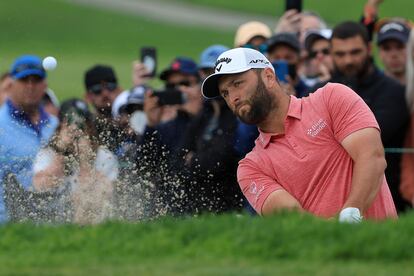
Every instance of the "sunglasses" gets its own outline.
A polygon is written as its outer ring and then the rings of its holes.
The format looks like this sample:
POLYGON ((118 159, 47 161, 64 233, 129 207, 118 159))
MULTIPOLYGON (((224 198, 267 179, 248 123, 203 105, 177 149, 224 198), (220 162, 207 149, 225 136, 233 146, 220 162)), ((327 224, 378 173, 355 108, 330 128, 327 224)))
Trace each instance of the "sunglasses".
POLYGON ((242 46, 244 48, 248 48, 257 50, 262 53, 266 53, 268 49, 268 45, 264 43, 263 43, 259 45, 254 45, 249 43, 242 46))
POLYGON ((325 56, 330 54, 330 50, 329 48, 325 48, 323 49, 322 49, 318 51, 313 51, 309 52, 309 58, 313 59, 314 58, 320 53, 324 55, 325 55, 325 56))
POLYGON ((100 95, 104 89, 108 90, 108 91, 112 92, 117 89, 118 85, 115 83, 103 83, 101 84, 96 84, 92 86, 88 89, 89 91, 90 92, 96 95, 100 95))

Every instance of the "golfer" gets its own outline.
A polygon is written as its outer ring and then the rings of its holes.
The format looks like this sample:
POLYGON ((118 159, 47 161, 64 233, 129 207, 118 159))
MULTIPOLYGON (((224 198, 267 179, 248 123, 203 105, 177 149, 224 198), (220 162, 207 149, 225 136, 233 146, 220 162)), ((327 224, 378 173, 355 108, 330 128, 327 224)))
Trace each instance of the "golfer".
POLYGON ((299 99, 283 92, 275 74, 274 69, 265 56, 256 50, 244 48, 237 48, 225 52, 219 56, 216 62, 215 72, 204 81, 202 88, 203 95, 207 98, 222 96, 232 111, 245 123, 257 125, 260 133, 256 140, 254 149, 239 163, 237 176, 242 192, 258 214, 267 215, 283 209, 294 209, 327 218, 338 216, 341 222, 359 222, 363 218, 376 219, 397 218, 395 207, 384 174, 386 163, 378 125, 373 114, 361 98, 349 88, 340 84, 330 83, 305 98, 299 99))

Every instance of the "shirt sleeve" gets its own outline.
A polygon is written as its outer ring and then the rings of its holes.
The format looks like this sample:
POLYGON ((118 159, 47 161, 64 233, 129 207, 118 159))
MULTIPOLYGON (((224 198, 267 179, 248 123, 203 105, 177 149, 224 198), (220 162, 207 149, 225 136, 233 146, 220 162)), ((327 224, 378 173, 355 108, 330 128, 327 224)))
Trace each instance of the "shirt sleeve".
POLYGON ((336 84, 330 83, 325 86, 323 94, 324 100, 332 121, 332 126, 336 140, 340 142, 349 135, 354 132, 364 128, 375 128, 379 130, 379 126, 373 113, 360 96, 356 94, 353 90, 346 86, 341 84, 336 84))
POLYGON ((266 200, 271 193, 277 190, 283 189, 283 187, 279 184, 272 178, 267 175, 261 170, 259 165, 253 161, 246 158, 239 162, 237 174, 238 182, 241 189, 244 195, 251 205, 255 210, 258 214, 262 214, 262 208, 266 200))

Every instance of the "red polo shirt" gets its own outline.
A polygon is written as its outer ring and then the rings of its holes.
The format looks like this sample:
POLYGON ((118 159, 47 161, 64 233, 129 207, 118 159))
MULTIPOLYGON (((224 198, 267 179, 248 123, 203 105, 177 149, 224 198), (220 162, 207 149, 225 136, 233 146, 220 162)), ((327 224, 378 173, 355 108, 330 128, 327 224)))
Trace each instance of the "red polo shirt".
MULTIPOLYGON (((315 215, 323 217, 331 217, 336 215, 342 208, 350 192, 353 169, 353 160, 341 145, 342 140, 352 133, 364 128, 379 128, 374 116, 370 109, 356 93, 344 85, 330 83, 309 96, 301 99, 291 96, 288 112, 284 123, 285 129, 285 134, 261 132, 255 143, 255 147, 244 159, 239 162, 238 173, 238 182, 244 194, 250 203, 259 214, 267 197, 273 192, 280 189, 284 189, 297 199, 305 210, 315 215)), ((380 219, 388 217, 397 217, 395 207, 384 175, 382 186, 369 209, 363 215, 367 218, 380 219)))

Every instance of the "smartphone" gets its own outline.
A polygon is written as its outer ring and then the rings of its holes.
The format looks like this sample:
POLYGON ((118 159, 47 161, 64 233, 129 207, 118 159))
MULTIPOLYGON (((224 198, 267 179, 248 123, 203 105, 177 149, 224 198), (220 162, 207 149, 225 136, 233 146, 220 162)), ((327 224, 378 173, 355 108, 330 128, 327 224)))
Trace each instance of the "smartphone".
POLYGON ((279 60, 272 62, 273 68, 274 66, 275 72, 277 77, 280 82, 288 83, 287 78, 286 78, 289 74, 289 67, 288 63, 284 60, 279 60))
POLYGON ((157 66, 156 49, 155 47, 142 47, 140 50, 141 61, 146 67, 150 73, 146 76, 151 77, 155 77, 156 73, 157 66))
POLYGON ((160 106, 169 105, 180 105, 185 103, 186 101, 185 95, 179 90, 172 88, 174 89, 169 89, 161 91, 155 91, 154 90, 153 95, 159 98, 158 103, 160 106))
POLYGON ((286 0, 285 11, 291 10, 293 9, 298 11, 296 12, 301 12, 302 10, 302 0, 286 0))

